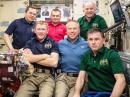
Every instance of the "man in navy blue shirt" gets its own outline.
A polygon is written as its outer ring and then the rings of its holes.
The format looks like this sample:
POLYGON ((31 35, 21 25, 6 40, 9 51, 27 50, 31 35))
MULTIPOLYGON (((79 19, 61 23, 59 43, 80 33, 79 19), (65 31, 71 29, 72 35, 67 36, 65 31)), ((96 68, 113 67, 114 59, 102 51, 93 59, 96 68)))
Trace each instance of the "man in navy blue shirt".
POLYGON ((76 78, 77 79, 80 68, 79 65, 80 67, 80 62, 81 58, 86 51, 88 51, 89 48, 86 41, 82 38, 79 36, 80 32, 80 27, 78 23, 78 22, 71 20, 73 21, 69 21, 66 26, 67 28, 67 38, 63 40, 58 43, 59 47, 60 55, 60 62, 59 62, 61 70, 58 69, 57 72, 58 75, 56 79, 56 85, 55 90, 54 94, 55 92, 55 97, 72 97, 74 92, 74 87, 76 82, 76 78))
POLYGON ((32 76, 29 77, 25 80, 23 82, 19 89, 14 97, 32 97, 34 93, 35 94, 38 89, 39 91, 39 97, 52 97, 55 85, 55 81, 52 75, 52 71, 55 66, 56 68, 58 63, 59 57, 59 51, 57 43, 53 40, 48 37, 47 38, 48 28, 47 23, 46 23, 42 21, 37 21, 36 24, 34 31, 36 35, 35 37, 28 41, 25 47, 24 48, 24 55, 26 60, 33 64, 34 68, 34 72, 33 72, 32 76))
POLYGON ((13 51, 16 50, 23 48, 24 45, 25 47, 25 43, 29 40, 30 40, 34 33, 33 32, 34 21, 36 18, 37 13, 37 9, 36 8, 32 6, 28 6, 25 11, 25 17, 23 18, 17 19, 12 22, 7 29, 4 34, 4 39, 6 44, 9 49, 9 50, 13 51), (12 44, 10 38, 10 37, 11 35, 13 39, 12 40, 12 44))

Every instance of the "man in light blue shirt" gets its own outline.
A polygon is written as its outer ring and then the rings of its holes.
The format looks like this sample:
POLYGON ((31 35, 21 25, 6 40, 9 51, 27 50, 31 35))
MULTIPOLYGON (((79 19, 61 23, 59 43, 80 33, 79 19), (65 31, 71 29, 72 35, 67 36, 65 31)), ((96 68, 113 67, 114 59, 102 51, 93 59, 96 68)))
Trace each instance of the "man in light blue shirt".
POLYGON ((57 70, 57 75, 58 73, 56 80, 55 94, 55 97, 72 97, 74 92, 74 88, 78 75, 80 67, 78 66, 80 66, 80 62, 81 58, 85 52, 89 50, 88 44, 87 43, 84 39, 79 36, 80 32, 80 27, 78 23, 79 22, 77 22, 73 20, 71 21, 70 21, 66 24, 67 30, 67 38, 63 39, 65 40, 60 41, 58 45, 59 45, 60 54, 60 58, 61 58, 59 62, 59 66, 61 70, 57 70))

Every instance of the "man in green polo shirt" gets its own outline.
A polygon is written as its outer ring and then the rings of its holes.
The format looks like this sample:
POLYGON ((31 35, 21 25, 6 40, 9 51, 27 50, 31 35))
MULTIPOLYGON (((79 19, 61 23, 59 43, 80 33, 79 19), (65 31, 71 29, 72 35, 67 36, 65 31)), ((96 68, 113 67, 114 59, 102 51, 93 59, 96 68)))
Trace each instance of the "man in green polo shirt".
POLYGON ((82 36, 85 40, 86 39, 86 35, 87 31, 93 27, 97 27, 101 29, 101 30, 105 30, 107 27, 107 25, 103 17, 102 17, 98 15, 96 15, 96 4, 92 1, 88 1, 84 4, 83 9, 85 15, 84 16, 79 18, 78 21, 80 25, 80 32, 81 38, 82 36))
POLYGON ((104 47, 105 39, 104 33, 100 31, 100 30, 96 28, 92 28, 87 32, 88 38, 88 43, 91 49, 88 53, 87 51, 81 61, 80 68, 80 72, 76 83, 74 96, 72 97, 80 97, 80 92, 83 86, 84 82, 85 76, 87 76, 88 82, 88 92, 87 92, 85 97, 123 97, 122 94, 126 84, 124 74, 124 72, 121 60, 119 55, 118 54, 118 53, 111 49, 104 47), (92 96, 93 95, 95 96, 92 96))

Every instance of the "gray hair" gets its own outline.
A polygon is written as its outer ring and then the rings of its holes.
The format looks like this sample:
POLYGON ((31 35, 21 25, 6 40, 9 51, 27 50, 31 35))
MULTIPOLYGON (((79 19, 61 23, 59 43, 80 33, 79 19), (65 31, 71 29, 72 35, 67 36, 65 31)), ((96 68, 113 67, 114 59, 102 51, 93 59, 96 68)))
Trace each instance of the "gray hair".
POLYGON ((96 3, 96 1, 94 0, 88 0, 83 4, 83 8, 86 7, 84 6, 88 4, 92 4, 96 7, 94 8, 97 8, 96 3))

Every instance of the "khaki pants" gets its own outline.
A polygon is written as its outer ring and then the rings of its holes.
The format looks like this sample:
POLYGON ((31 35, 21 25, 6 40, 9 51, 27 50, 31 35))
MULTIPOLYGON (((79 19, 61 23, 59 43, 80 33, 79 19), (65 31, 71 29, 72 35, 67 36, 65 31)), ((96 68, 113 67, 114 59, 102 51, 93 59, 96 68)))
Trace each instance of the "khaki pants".
POLYGON ((22 84, 17 92, 14 97, 32 97, 38 90, 39 92, 39 97, 52 97, 55 85, 55 81, 54 81, 52 76, 51 74, 39 73, 34 73, 34 74, 25 80, 22 84))
POLYGON ((56 80, 56 84, 54 93, 55 97, 73 97, 75 85, 76 83, 77 77, 75 77, 67 76, 66 74, 62 73, 58 75, 56 80))

